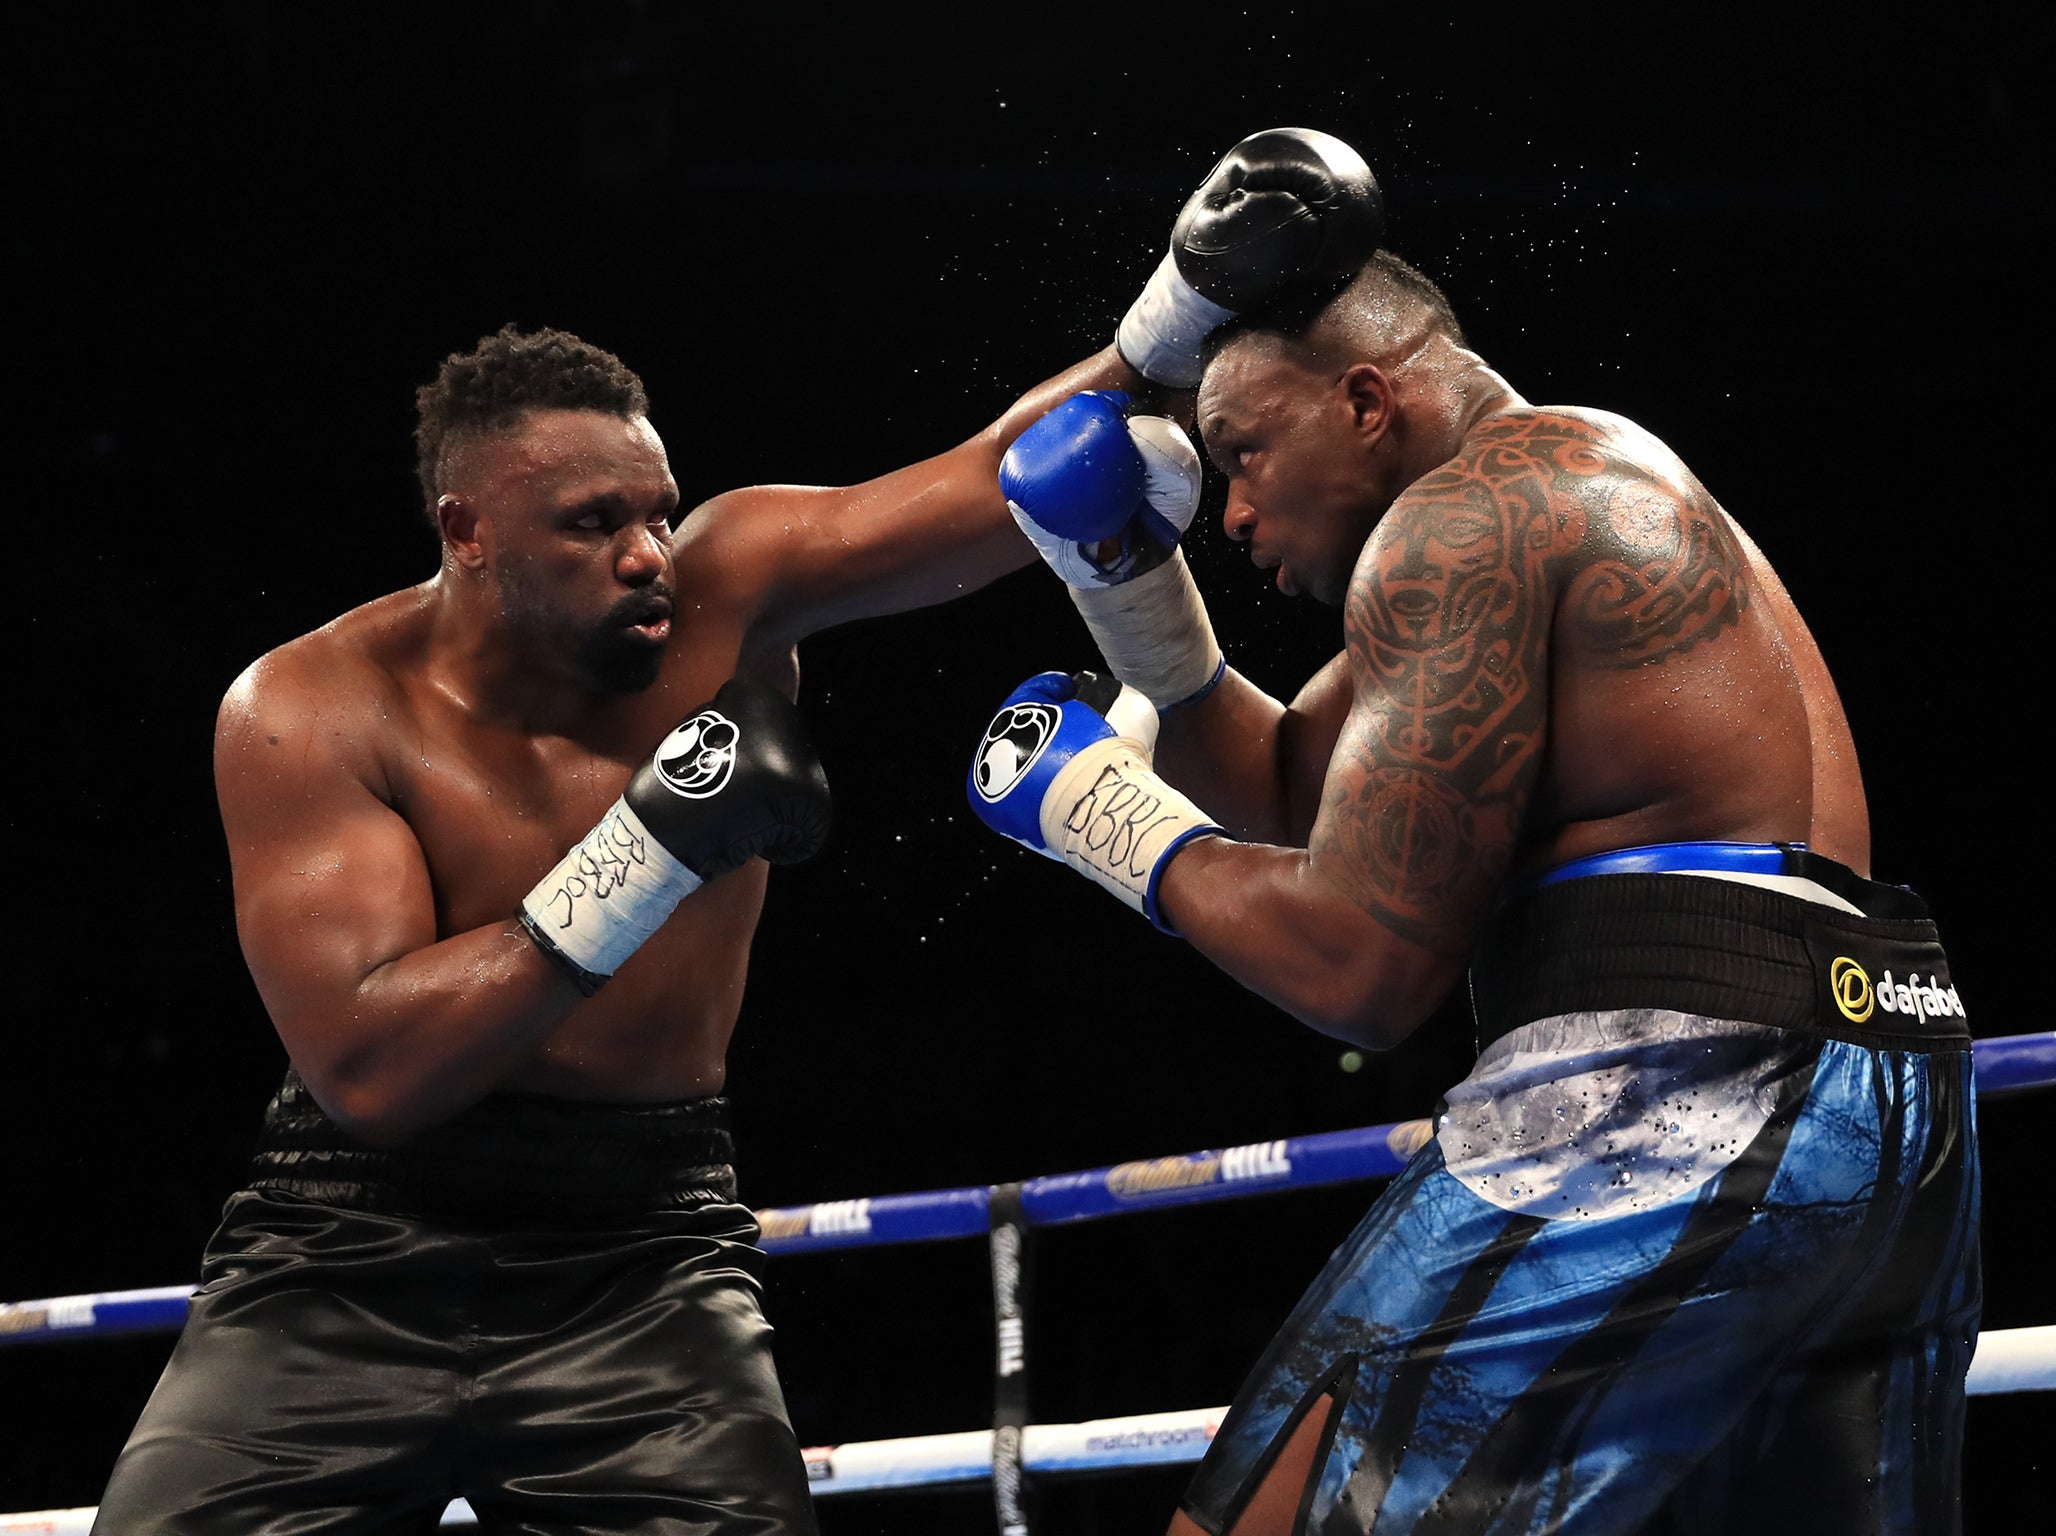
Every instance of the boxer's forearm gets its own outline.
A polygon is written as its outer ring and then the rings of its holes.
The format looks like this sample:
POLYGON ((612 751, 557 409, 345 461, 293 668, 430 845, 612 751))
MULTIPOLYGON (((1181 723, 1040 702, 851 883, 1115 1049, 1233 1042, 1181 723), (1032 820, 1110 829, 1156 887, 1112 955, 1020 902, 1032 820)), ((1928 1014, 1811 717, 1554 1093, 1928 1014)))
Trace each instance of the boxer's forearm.
MULTIPOLYGON (((1027 390, 994 422, 985 435, 995 446, 993 457, 995 485, 999 458, 1019 435, 1053 408, 1076 393, 1088 390, 1116 390, 1156 400, 1162 393, 1134 370, 1111 345, 1027 390)), ((1189 401, 1189 396, 1180 394, 1177 399, 1189 401)))
POLYGON ((1191 842, 1170 861, 1158 887, 1165 921, 1224 972, 1316 1030, 1375 1050, 1395 1046, 1432 1012, 1462 975, 1462 961, 1426 950, 1378 923, 1320 871, 1307 851, 1217 838, 1191 842))
POLYGON ((1158 769, 1240 838, 1259 843, 1305 845, 1319 809, 1321 788, 1335 739, 1335 710, 1309 712, 1303 697, 1287 707, 1230 667, 1210 695, 1199 704, 1163 713, 1155 752, 1158 769))
POLYGON ((1279 755, 1285 707, 1231 668, 1202 703, 1162 714, 1155 757, 1160 771, 1204 807, 1236 837, 1262 843, 1290 842, 1279 755))
POLYGON ((583 995, 514 920, 458 934, 375 967, 350 990, 325 997, 278 995, 278 988, 261 988, 296 1068, 331 1118, 369 1145, 393 1146, 452 1116, 503 1084, 583 1001, 583 995))
POLYGON ((999 467, 1008 445, 1047 410, 1079 390, 1145 387, 1110 347, 1029 390, 980 433, 947 451, 857 484, 839 487, 765 486, 727 493, 692 515, 681 532, 727 541, 732 549, 713 556, 734 570, 750 570, 763 561, 766 604, 756 623, 769 642, 788 645, 834 625, 950 602, 1034 561, 1035 552, 1013 521, 999 488, 999 467))

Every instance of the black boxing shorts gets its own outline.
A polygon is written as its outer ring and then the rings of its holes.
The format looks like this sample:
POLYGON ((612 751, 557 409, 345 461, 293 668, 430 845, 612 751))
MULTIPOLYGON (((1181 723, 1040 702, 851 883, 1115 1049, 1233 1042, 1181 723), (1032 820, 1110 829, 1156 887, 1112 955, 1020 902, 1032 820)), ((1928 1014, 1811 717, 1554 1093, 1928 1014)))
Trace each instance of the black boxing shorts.
POLYGON ((291 1074, 268 1111, 249 1186, 231 1198, 208 1249, 185 1331, 102 1497, 98 1532, 432 1532, 449 1500, 465 1498, 487 1529, 804 1534, 815 1529, 803 1464, 771 1360, 755 1218, 736 1202, 723 1100, 628 1106, 498 1094, 393 1152, 353 1144, 291 1074))

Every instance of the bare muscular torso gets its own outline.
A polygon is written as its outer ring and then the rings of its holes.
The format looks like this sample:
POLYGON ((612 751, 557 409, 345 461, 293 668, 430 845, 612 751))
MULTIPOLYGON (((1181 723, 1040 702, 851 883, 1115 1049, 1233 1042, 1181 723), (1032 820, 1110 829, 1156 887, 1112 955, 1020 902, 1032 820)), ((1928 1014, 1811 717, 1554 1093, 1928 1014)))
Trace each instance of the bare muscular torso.
MULTIPOLYGON (((1628 421, 1593 411, 1529 407, 1490 374, 1491 397, 1453 436, 1453 451, 1378 510, 1341 590, 1346 648, 1284 708, 1233 674, 1201 708, 1167 718, 1157 757, 1241 838, 1191 842, 1164 871, 1158 897, 1175 925, 1224 970, 1318 1029, 1382 1049, 1404 1038, 1450 994, 1487 919, 1512 888, 1548 867, 1602 851, 1674 841, 1798 841, 1867 874, 1868 818, 1845 716, 1816 645, 1774 572, 1730 517, 1666 447, 1628 421)), ((1319 529, 1347 529, 1347 498, 1360 459, 1347 432, 1302 450, 1311 471, 1284 476, 1301 422, 1318 418, 1324 378, 1313 379, 1313 405, 1267 426, 1267 358, 1251 351, 1210 402, 1211 445, 1231 477, 1226 525, 1260 563, 1322 580, 1319 529)))
MULTIPOLYGON (((1492 865, 1514 879, 1592 852, 1678 840, 1800 841, 1867 874, 1870 841, 1862 787, 1843 709, 1812 637, 1764 556, 1675 455, 1634 423, 1597 411, 1520 406, 1488 416, 1471 429, 1455 458, 1400 496, 1367 545, 1347 600, 1353 662, 1376 677, 1385 705, 1354 718, 1365 760, 1432 763, 1458 794, 1492 865), (1493 857, 1492 825, 1517 830, 1493 857)), ((1432 914, 1448 895, 1416 880, 1411 901, 1432 914)), ((1477 860, 1448 861, 1451 880, 1475 878, 1477 860)))
MULTIPOLYGON (((676 609, 657 682, 638 694, 595 697, 590 708, 551 732, 499 717, 467 696, 440 632, 433 582, 378 599, 283 647, 253 670, 276 710, 280 693, 299 691, 293 709, 319 715, 339 746, 332 774, 353 779, 406 827, 425 865, 435 933, 411 936, 418 943, 508 923, 532 885, 603 815, 654 744, 740 670, 794 693, 798 666, 791 642, 766 633, 764 591, 747 576, 747 563, 691 550, 700 530, 689 520, 674 540, 676 609)), ((723 1087, 725 1050, 740 1008, 750 944, 767 889, 765 865, 754 860, 689 897, 598 994, 572 1010, 499 1086, 572 1097, 652 1101, 714 1093, 723 1087)), ((392 897, 401 906, 418 874, 395 863, 392 897)))
MULTIPOLYGON (((653 745, 741 669, 793 695, 798 666, 792 648, 750 651, 753 593, 722 592, 703 564, 685 560, 677 566, 678 614, 658 681, 646 692, 606 702, 572 734, 536 736, 479 719, 439 687, 433 660, 401 617, 383 637, 397 707, 378 735, 392 806, 413 827, 433 878, 438 933, 455 933, 507 918, 535 883, 604 814, 653 745)), ((753 861, 690 897, 596 996, 581 1005, 503 1085, 510 1089, 609 1099, 660 1100, 720 1091, 728 1040, 739 1013, 751 940, 766 896, 766 865, 753 861)), ((385 601, 404 611, 415 604, 402 594, 385 601)), ((360 612, 376 627, 382 604, 360 612)))
POLYGON ((373 1144, 397 1144, 498 1088, 634 1102, 719 1092, 767 879, 758 862, 722 874, 684 900, 589 999, 529 938, 518 920, 525 896, 602 817, 646 754, 738 673, 795 694, 798 640, 835 625, 950 600, 1032 560, 997 490, 998 463, 1012 437, 1068 393, 1135 382, 1111 347, 1035 387, 980 433, 937 455, 846 487, 760 485, 719 495, 671 528, 679 495, 659 438, 643 416, 544 406, 446 445, 437 467, 443 563, 433 580, 374 601, 260 658, 227 692, 216 728, 215 766, 244 954, 274 1024, 316 1098, 348 1129, 373 1144), (656 648, 655 681, 623 694, 650 654, 656 648))

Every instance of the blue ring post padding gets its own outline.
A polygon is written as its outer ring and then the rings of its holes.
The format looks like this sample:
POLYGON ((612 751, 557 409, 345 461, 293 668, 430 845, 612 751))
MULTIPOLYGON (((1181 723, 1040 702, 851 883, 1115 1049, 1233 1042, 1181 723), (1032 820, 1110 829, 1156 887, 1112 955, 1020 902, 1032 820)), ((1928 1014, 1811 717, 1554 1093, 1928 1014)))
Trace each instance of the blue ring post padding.
POLYGON ((2048 1086, 2056 1082, 2056 1030, 2031 1034, 1984 1039, 1973 1042, 1974 1068, 1978 1094, 2007 1092, 2017 1089, 2048 1086))
MULTIPOLYGON (((1401 1169, 1427 1132, 1427 1121, 1416 1120, 1208 1152, 1192 1153, 1025 1181, 1022 1187, 1024 1214, 1030 1225, 1056 1225, 1138 1210, 1390 1176, 1401 1169)), ((762 1210, 762 1248, 773 1253, 796 1253, 988 1235, 992 1188, 985 1186, 762 1210)), ((182 1326, 192 1286, 0 1303, 0 1346, 124 1332, 170 1331, 182 1326)), ((1979 1094, 2056 1086, 2056 1031, 1973 1041, 1979 1094)))

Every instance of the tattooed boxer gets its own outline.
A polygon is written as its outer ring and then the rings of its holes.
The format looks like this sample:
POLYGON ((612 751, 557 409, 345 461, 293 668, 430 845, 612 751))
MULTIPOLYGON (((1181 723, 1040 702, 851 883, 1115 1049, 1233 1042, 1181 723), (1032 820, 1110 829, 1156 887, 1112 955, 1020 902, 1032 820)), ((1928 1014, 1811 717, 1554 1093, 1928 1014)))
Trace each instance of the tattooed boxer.
MULTIPOLYGON (((1844 711, 1814 638, 1756 544, 1671 450, 1633 422, 1600 410, 1530 404, 1471 348, 1443 292, 1407 262, 1381 250, 1332 301, 1219 323, 1205 340, 1195 423, 1227 487, 1224 528, 1281 590, 1340 608, 1344 649, 1287 703, 1227 667, 1182 560, 1108 562, 1108 549, 1055 538, 1121 474, 1142 483, 1173 429, 1102 393, 1073 398, 1020 438, 1001 472, 1011 505, 1071 587, 1115 678, 1042 673, 1010 697, 974 759, 969 798, 994 828, 1077 868, 1306 1024, 1374 1050, 1401 1041, 1467 981, 1481 1056, 1436 1112, 1435 1133, 1334 1257, 1247 1380, 1172 1524, 1180 1534, 1954 1530, 1965 1374, 1979 1318, 1977 1166, 1964 1006, 1921 900, 1870 878, 1866 799, 1844 711)), ((1742 491, 1774 512, 1833 487, 1742 491)), ((1152 528, 1180 525, 1157 493, 1152 528)))

